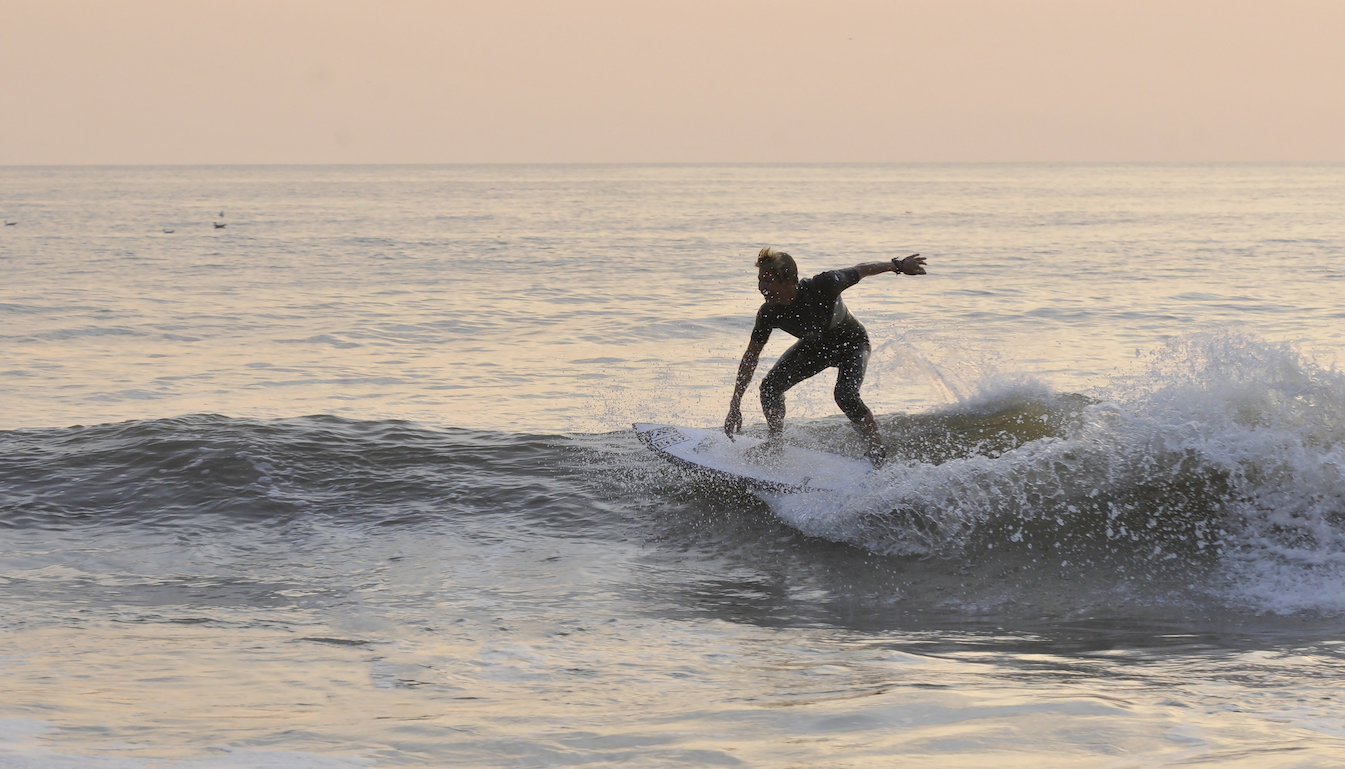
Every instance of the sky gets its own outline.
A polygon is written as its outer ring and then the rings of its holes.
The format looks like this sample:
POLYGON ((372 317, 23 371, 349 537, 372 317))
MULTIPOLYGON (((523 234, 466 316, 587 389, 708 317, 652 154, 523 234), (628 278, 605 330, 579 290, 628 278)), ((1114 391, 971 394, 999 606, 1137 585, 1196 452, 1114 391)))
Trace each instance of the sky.
POLYGON ((475 0, 468 2, 285 0, 141 1, 5 0, 0 18, 0 164, 932 162, 1059 162, 1345 161, 1345 3, 1340 0, 1117 0, 760 1, 752 0, 475 0))

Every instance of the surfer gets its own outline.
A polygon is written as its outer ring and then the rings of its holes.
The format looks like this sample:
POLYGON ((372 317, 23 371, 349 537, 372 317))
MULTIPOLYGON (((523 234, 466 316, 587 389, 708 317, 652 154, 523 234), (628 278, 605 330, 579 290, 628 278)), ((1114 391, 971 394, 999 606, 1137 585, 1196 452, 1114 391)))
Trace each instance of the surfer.
POLYGON ((873 414, 859 396, 871 347, 865 327, 848 311, 840 294, 866 277, 886 272, 923 276, 926 260, 917 254, 884 262, 863 263, 850 268, 827 271, 800 281, 796 264, 790 255, 767 246, 760 251, 754 265, 758 268, 758 289, 766 300, 757 313, 751 340, 741 360, 724 429, 730 439, 742 429, 741 399, 753 377, 761 353, 773 329, 778 327, 799 339, 782 354, 760 385, 761 401, 769 432, 763 449, 776 452, 783 447, 784 393, 795 385, 833 366, 839 370, 834 391, 834 400, 869 444, 865 455, 877 468, 887 457, 873 414))

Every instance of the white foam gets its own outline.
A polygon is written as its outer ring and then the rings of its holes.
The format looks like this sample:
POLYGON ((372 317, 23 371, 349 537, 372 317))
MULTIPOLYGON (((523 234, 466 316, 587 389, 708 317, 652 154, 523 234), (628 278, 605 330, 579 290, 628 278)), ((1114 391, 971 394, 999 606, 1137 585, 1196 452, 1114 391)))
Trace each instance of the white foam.
MULTIPOLYGON (((1107 513, 1107 536, 1121 536, 1121 523, 1110 525, 1123 499, 1161 530, 1165 517, 1195 516, 1187 525, 1192 546, 1213 548, 1223 528, 1218 588, 1229 602, 1264 612, 1345 612, 1345 375, 1301 356, 1290 345, 1269 343, 1235 332, 1210 332, 1180 338, 1155 353, 1144 368, 1112 384, 1062 436, 1032 441, 999 457, 973 456, 937 464, 893 464, 846 493, 770 496, 766 500, 779 517, 805 533, 893 554, 956 553, 988 522, 1018 521, 1022 527, 1056 524, 1065 533, 1082 510, 1107 513), (1217 518, 1209 524, 1196 519, 1207 514, 1217 518)), ((1052 394, 1038 383, 996 377, 983 382, 953 409, 984 414, 1021 399, 1047 400, 1052 394)), ((1154 534, 1131 525, 1123 534, 1135 542, 1154 534)), ((1172 558, 1161 540, 1156 540, 1153 558, 1172 558)))

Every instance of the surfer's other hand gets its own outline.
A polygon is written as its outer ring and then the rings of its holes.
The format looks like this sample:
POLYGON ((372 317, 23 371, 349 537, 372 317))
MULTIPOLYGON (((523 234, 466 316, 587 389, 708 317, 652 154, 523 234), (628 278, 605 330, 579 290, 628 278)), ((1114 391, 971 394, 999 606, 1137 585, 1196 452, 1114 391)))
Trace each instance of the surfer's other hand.
POLYGON ((742 413, 737 403, 731 405, 730 409, 724 423, 724 431, 731 441, 734 440, 734 432, 740 433, 742 429, 742 413))
POLYGON ((895 272, 908 275, 922 275, 927 274, 925 269, 926 259, 917 254, 913 254, 901 259, 893 259, 893 263, 895 268, 895 272))

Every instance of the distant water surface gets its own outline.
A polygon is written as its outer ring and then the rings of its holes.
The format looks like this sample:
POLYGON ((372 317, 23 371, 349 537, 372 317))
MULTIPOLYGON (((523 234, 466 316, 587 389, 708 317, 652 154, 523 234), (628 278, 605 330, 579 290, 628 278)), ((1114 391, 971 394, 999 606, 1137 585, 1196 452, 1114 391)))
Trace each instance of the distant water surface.
MULTIPOLYGON (((1270 341, 1292 341, 1308 355, 1340 350, 1345 318, 1340 206, 1345 193, 1343 166, 522 166, 438 167, 9 168, 3 170, 4 253, 3 425, 52 426, 203 412, 266 418, 320 413, 485 429, 591 431, 619 428, 633 416, 718 421, 757 304, 752 259, 762 244, 788 249, 807 273, 918 252, 930 259, 930 275, 914 279, 878 276, 847 292, 846 300, 876 340, 870 400, 883 411, 919 411, 970 396, 987 373, 1024 374, 1071 393, 1108 385, 1123 367, 1175 336, 1204 328, 1237 327, 1270 341)), ((800 408, 817 417, 833 412, 824 386, 800 408)))
MULTIPOLYGON (((86 168, 1 168, 0 301, 0 767, 459 766, 1334 766, 1345 753, 1345 375, 1338 369, 1345 325, 1345 165, 846 165, 86 168), (688 476, 658 461, 630 435, 633 420, 719 425, 758 302, 751 259, 763 244, 793 252, 805 273, 920 252, 929 276, 872 276, 845 294, 876 343, 864 392, 895 460, 860 487, 832 495, 762 495, 688 476)), ((790 441, 855 456, 863 450, 830 399, 830 373, 790 394, 790 441)), ((761 371, 788 343, 777 331, 761 371)))

